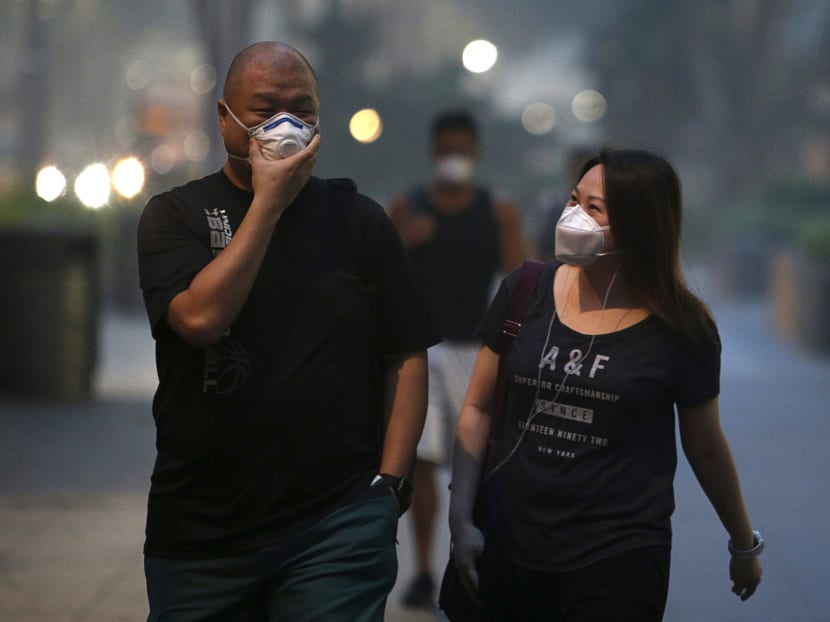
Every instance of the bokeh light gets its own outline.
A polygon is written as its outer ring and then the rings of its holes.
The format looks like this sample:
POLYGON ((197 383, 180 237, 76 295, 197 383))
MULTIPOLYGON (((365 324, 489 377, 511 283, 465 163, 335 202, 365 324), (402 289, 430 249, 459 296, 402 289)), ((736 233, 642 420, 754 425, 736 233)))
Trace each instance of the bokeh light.
POLYGON ((140 90, 146 87, 149 83, 151 79, 151 73, 150 66, 145 60, 137 60, 130 64, 127 68, 125 76, 126 82, 129 88, 134 91, 140 90))
POLYGON ((198 130, 189 133, 185 139, 184 146, 184 151, 187 158, 193 162, 200 162, 207 158, 210 150, 210 140, 207 134, 202 130, 198 130))
POLYGON ((498 55, 498 51, 495 45, 487 40, 480 39, 472 41, 465 46, 462 55, 462 61, 464 68, 473 73, 482 73, 488 71, 495 65, 498 55))
POLYGON ((75 181, 74 187, 74 191, 79 200, 87 207, 93 209, 100 208, 108 202, 110 194, 110 177, 105 165, 100 163, 94 163, 86 167, 78 176, 75 181))
POLYGON ((579 93, 573 98, 571 107, 574 115, 578 120, 585 122, 593 122, 603 117, 606 111, 606 101, 602 94, 594 90, 584 90, 579 93))
POLYGON ((521 122, 526 131, 535 135, 542 135, 551 131, 556 123, 556 115, 554 109, 550 104, 543 102, 535 102, 528 105, 524 110, 521 117, 521 122))
POLYGON ((190 84, 191 88, 196 94, 203 95, 208 94, 215 86, 217 79, 217 75, 215 69, 210 64, 202 64, 194 69, 190 75, 190 84))
POLYGON ((112 172, 112 185, 118 194, 127 199, 134 197, 142 191, 145 180, 145 175, 144 168, 140 161, 134 157, 128 157, 118 162, 112 172))
POLYGON ((170 146, 166 144, 162 144, 153 149, 150 158, 150 164, 155 172, 162 175, 168 173, 175 165, 177 160, 175 150, 170 146))
POLYGON ((50 202, 55 200, 65 193, 67 184, 67 180, 61 171, 56 166, 46 166, 39 171, 36 177, 36 190, 37 196, 46 201, 50 202))
POLYGON ((351 118, 349 125, 349 129, 351 134, 354 139, 362 143, 371 143, 378 139, 382 133, 383 129, 382 122, 380 117, 376 110, 369 108, 357 111, 351 118))

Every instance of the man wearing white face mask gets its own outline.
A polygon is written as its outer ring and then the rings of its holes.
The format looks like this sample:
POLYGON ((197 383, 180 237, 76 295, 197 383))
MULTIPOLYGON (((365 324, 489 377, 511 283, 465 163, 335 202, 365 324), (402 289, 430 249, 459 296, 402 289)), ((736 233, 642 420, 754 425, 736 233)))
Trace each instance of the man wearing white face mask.
MULTIPOLYGON (((233 112, 226 102, 224 107, 232 118, 248 135, 256 140, 265 159, 272 160, 286 158, 296 154, 309 144, 318 127, 318 123, 308 123, 288 112, 280 112, 252 127, 245 126, 233 112)), ((250 158, 244 158, 228 152, 230 158, 250 162, 250 158)))
POLYGON ((404 604, 411 607, 427 607, 435 602, 435 582, 432 576, 432 541, 437 512, 436 467, 448 463, 451 435, 462 404, 467 384, 480 344, 472 335, 486 308, 494 277, 500 271, 510 272, 525 259, 518 206, 510 200, 495 198, 489 190, 477 183, 475 172, 479 157, 478 127, 472 116, 465 111, 448 111, 436 117, 431 128, 430 154, 433 166, 433 178, 429 183, 416 188, 390 205, 390 217, 396 226, 407 249, 444 342, 429 351, 429 401, 427 419, 418 449, 413 496, 413 514, 418 572, 404 596, 404 604))
POLYGON ((438 341, 403 247, 382 207, 357 191, 351 180, 319 179, 311 175, 320 144, 318 83, 310 65, 298 51, 282 43, 264 42, 243 49, 231 64, 218 110, 220 128, 228 159, 222 170, 151 198, 143 213, 137 236, 141 285, 156 347, 159 385, 153 404, 158 450, 149 497, 144 553, 150 620, 380 621, 397 572, 395 541, 398 516, 408 507, 409 473, 426 410, 426 348, 438 341))

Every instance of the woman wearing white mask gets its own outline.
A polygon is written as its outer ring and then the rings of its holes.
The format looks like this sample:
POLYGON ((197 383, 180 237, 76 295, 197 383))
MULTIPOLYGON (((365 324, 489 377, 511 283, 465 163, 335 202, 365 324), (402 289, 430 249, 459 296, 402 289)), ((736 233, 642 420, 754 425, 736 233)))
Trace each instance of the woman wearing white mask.
POLYGON ((731 589, 744 601, 753 594, 760 580, 763 539, 750 525, 731 454, 718 419, 720 344, 715 324, 704 304, 687 289, 679 268, 681 197, 679 180, 669 162, 643 150, 607 150, 587 162, 556 230, 557 261, 544 267, 507 360, 507 396, 496 449, 483 466, 499 360, 498 343, 506 308, 518 274, 506 278, 477 331, 483 340, 457 428, 450 513, 455 562, 462 582, 484 605, 492 620, 643 621, 662 620, 668 587, 675 466, 675 407, 685 454, 729 536, 731 589))

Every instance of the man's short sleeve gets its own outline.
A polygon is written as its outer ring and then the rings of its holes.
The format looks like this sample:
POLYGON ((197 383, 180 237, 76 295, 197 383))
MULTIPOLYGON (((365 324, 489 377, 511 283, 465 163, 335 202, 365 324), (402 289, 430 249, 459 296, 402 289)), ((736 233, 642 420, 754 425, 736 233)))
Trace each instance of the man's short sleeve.
POLYGON ((409 258, 397 233, 382 207, 364 195, 357 195, 356 204, 359 213, 363 215, 364 237, 367 242, 370 267, 377 280, 379 316, 379 342, 381 351, 385 354, 400 354, 428 348, 441 340, 434 323, 427 309, 426 301, 418 284, 409 258))
POLYGON ((188 288, 192 280, 213 258, 210 248, 199 236, 197 228, 183 206, 168 193, 152 197, 144 209, 138 227, 138 258, 140 283, 149 320, 154 337, 156 337, 159 324, 164 317, 170 301, 180 292, 188 288))

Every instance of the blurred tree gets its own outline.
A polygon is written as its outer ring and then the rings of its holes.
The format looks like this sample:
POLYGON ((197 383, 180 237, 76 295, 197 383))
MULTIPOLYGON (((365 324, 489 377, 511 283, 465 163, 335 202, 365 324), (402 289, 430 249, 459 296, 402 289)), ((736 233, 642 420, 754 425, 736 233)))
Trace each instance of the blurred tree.
MULTIPOLYGON (((309 20, 301 10, 301 0, 286 1, 290 21, 289 31, 308 43, 321 86, 321 125, 324 141, 317 173, 322 175, 345 176, 355 179, 363 190, 382 201, 404 191, 429 174, 428 137, 430 123, 435 114, 449 107, 464 107, 474 113, 482 124, 485 152, 489 144, 498 144, 501 152, 491 160, 485 153, 484 172, 489 178, 507 170, 502 164, 520 151, 521 134, 514 124, 508 128, 492 119, 489 100, 464 93, 465 72, 458 61, 442 64, 424 73, 402 63, 388 63, 381 33, 386 16, 374 3, 330 2, 315 20, 309 20), (374 143, 362 144, 352 138, 349 131, 349 121, 352 114, 367 107, 375 108, 381 116, 384 131, 374 143)), ((424 52, 419 49, 411 49, 412 57, 424 52)))
MULTIPOLYGON (((805 132, 810 90, 815 87, 816 68, 826 65, 826 38, 819 37, 806 54, 792 54, 791 41, 799 35, 790 31, 795 11, 804 11, 803 3, 782 3, 775 0, 689 0, 667 3, 657 0, 628 0, 614 21, 600 33, 591 60, 609 104, 605 122, 611 143, 652 147, 668 152, 674 159, 700 163, 695 169, 703 178, 702 200, 728 196, 731 202, 745 192, 753 180, 793 167, 805 132)), ((829 11, 825 11, 820 29, 826 32, 829 11)))
POLYGON ((50 108, 49 69, 52 52, 54 22, 56 21, 54 12, 63 10, 65 6, 57 4, 49 12, 41 0, 29 0, 25 4, 25 34, 22 40, 23 48, 17 62, 18 78, 18 113, 21 119, 17 151, 19 155, 18 168, 25 182, 32 182, 36 171, 42 163, 46 142, 47 117, 50 108))
POLYGON ((216 130, 217 124, 217 116, 216 101, 222 98, 222 91, 224 84, 224 73, 237 52, 250 42, 251 16, 256 0, 190 0, 191 9, 195 18, 197 40, 203 46, 209 62, 216 72, 217 78, 210 97, 206 97, 203 113, 203 123, 211 144, 207 165, 210 170, 215 170, 221 167, 225 160, 224 148, 216 130))
MULTIPOLYGON (((326 4, 317 19, 308 19, 308 12, 301 1, 293 0, 278 1, 282 24, 274 24, 275 39, 281 31, 291 33, 292 42, 296 39, 308 41, 310 50, 302 46, 301 52, 313 58, 314 68, 324 88, 324 111, 328 153, 352 141, 348 137, 348 115, 360 108, 365 101, 362 70, 370 53, 375 52, 373 44, 371 13, 344 7, 344 3, 337 1, 326 4), (326 100, 326 94, 336 94, 336 100, 326 100)), ((217 74, 216 86, 204 109, 204 121, 207 135, 212 139, 210 168, 219 168, 226 157, 216 130, 216 100, 222 97, 224 73, 235 54, 251 42, 252 16, 262 2, 256 0, 190 0, 198 31, 197 36, 217 74)))
MULTIPOLYGON (((362 108, 377 107, 367 96, 367 89, 365 68, 372 54, 378 53, 376 46, 376 12, 359 7, 348 7, 341 1, 330 2, 313 18, 309 18, 302 10, 302 2, 290 0, 285 3, 289 32, 306 42, 309 48, 308 54, 318 77, 321 89, 321 130, 326 145, 321 156, 321 168, 325 169, 329 160, 340 163, 355 162, 355 141, 350 137, 349 122, 351 115, 362 108)), ((345 174, 342 169, 330 173, 341 176, 345 174)))

